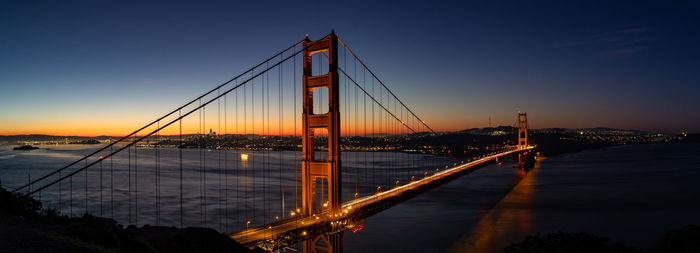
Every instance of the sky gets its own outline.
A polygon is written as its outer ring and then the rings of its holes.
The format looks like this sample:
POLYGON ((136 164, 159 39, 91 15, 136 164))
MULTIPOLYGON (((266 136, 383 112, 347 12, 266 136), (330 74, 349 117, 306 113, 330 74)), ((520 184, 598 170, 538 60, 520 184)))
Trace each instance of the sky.
POLYGON ((530 128, 564 127, 568 128, 607 127, 676 133, 684 129, 700 133, 700 46, 700 3, 693 1, 348 1, 341 2, 287 1, 200 1, 194 2, 160 1, 3 1, 0 5, 0 134, 113 135, 126 134, 206 91, 308 35, 315 40, 334 30, 404 102, 439 132, 489 126, 489 116, 493 125, 514 125, 518 111, 528 112, 530 128))

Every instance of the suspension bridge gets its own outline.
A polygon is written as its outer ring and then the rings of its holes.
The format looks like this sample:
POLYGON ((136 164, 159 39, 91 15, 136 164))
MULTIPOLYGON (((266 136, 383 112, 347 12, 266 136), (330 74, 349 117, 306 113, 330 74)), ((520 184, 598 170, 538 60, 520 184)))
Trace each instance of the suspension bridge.
POLYGON ((301 243, 305 252, 341 252, 343 230, 362 228, 364 219, 451 179, 508 156, 525 156, 534 148, 527 143, 527 114, 518 113, 518 134, 512 141, 469 156, 454 157, 434 143, 435 131, 400 99, 334 32, 318 40, 303 39, 219 85, 120 138, 111 138, 97 149, 66 165, 27 182, 13 190, 38 197, 47 206, 71 217, 85 213, 112 218, 123 224, 210 227, 226 234, 242 244, 270 250, 278 250, 301 243))

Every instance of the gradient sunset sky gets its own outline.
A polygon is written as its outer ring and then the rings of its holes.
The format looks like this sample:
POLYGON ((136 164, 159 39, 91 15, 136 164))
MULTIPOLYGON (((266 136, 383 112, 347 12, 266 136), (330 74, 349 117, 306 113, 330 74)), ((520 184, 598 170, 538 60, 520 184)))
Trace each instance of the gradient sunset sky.
POLYGON ((514 125, 517 111, 527 111, 532 128, 560 127, 575 128, 598 126, 668 132, 700 131, 700 1, 551 1, 411 2, 345 1, 341 3, 302 1, 224 1, 187 3, 172 1, 2 1, 0 8, 0 134, 113 135, 125 134, 210 89, 309 34, 312 39, 318 39, 334 29, 396 94, 438 131, 444 131, 487 126, 490 115, 494 125, 514 125))

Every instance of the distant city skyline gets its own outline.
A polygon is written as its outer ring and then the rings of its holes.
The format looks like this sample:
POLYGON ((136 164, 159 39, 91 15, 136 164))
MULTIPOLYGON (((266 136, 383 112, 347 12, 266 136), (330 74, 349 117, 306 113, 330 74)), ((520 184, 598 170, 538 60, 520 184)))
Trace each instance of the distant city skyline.
MULTIPOLYGON (((399 4, 369 2, 300 4, 292 2, 278 2, 276 11, 248 3, 226 3, 196 4, 165 2, 135 2, 103 3, 86 1, 69 6, 58 2, 8 2, 0 4, 0 34, 4 39, 0 46, 0 135, 33 134, 96 136, 101 135, 124 135, 230 78, 308 34, 314 40, 334 29, 400 98, 437 131, 452 131, 491 125, 514 125, 518 111, 527 111, 531 128, 581 128, 604 127, 678 133, 683 129, 700 133, 700 80, 696 73, 700 66, 700 18, 700 4, 693 2, 612 2, 603 4, 585 2, 539 3, 451 3, 403 2, 399 4)), ((287 117, 283 132, 291 132, 291 117, 287 117)))

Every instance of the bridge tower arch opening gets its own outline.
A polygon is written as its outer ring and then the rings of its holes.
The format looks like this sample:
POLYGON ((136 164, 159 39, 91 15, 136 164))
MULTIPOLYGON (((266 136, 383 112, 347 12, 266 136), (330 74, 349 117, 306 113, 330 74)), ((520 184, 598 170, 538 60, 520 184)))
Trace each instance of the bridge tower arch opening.
POLYGON ((518 115, 518 148, 526 148, 528 145, 527 141, 528 137, 527 129, 528 129, 527 117, 527 113, 523 113, 519 112, 518 115))

